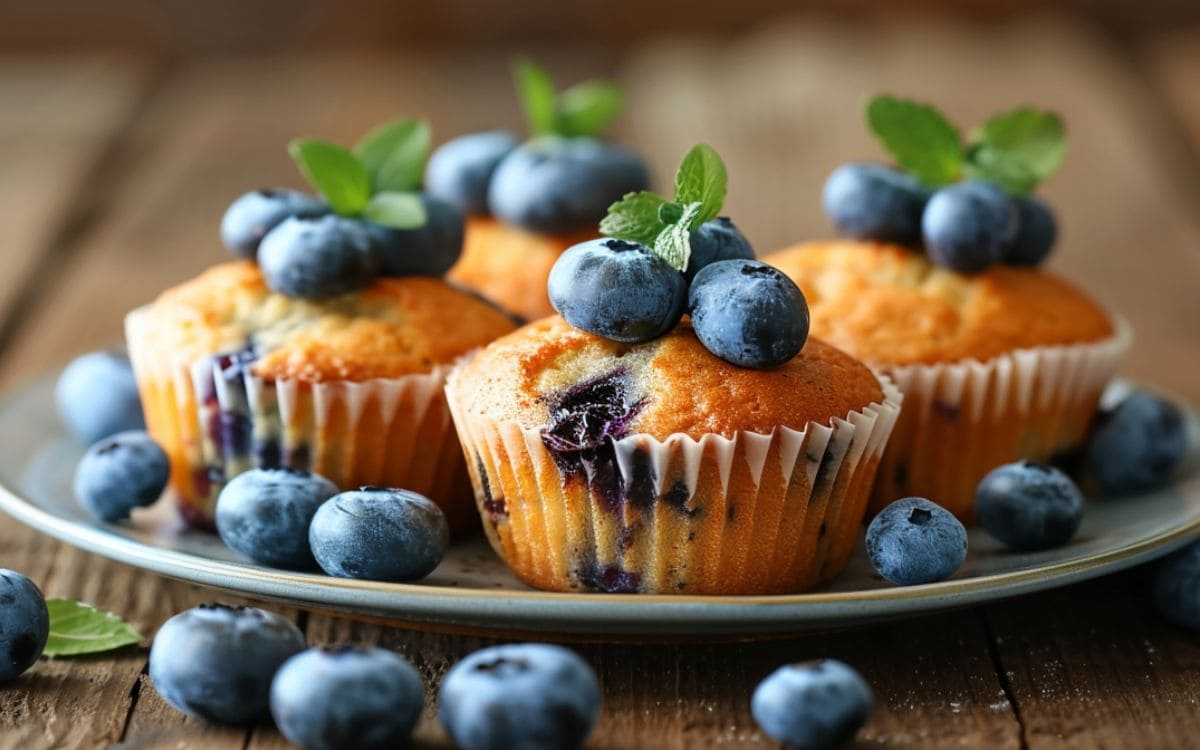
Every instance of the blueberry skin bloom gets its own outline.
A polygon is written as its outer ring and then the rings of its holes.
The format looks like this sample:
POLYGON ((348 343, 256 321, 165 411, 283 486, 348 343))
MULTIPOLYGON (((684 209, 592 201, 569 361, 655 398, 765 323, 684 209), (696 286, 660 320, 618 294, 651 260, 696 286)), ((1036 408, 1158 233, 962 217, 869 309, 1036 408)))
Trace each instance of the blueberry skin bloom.
POLYGON ((842 662, 834 660, 819 660, 780 667, 760 683, 752 695, 751 710, 757 723, 769 737, 787 746, 801 750, 824 750, 839 747, 850 741, 867 721, 873 707, 872 691, 864 679, 852 668, 842 662))
POLYGON ((216 505, 215 520, 218 533, 227 546, 257 562, 272 566, 296 569, 312 569, 315 565, 308 539, 312 519, 320 505, 339 491, 335 484, 320 475, 288 469, 252 469, 236 476, 221 491, 216 505))
POLYGON ((1154 573, 1153 594, 1155 606, 1162 616, 1178 626, 1195 631, 1200 631, 1200 543, 1193 543, 1172 554, 1159 563, 1154 573))
POLYGON ((1187 428, 1182 412, 1171 403, 1145 393, 1135 393, 1123 401, 1110 413, 1101 417, 1090 438, 1085 455, 1085 467, 1105 494, 1122 495, 1150 490, 1164 484, 1186 454, 1188 441, 1187 428))
POLYGON ((851 163, 839 167, 832 172, 825 182, 822 193, 822 201, 825 212, 840 233, 856 239, 914 245, 920 243, 922 213, 930 195, 929 189, 907 174, 885 166, 866 163, 851 163))
POLYGON ((114 522, 128 518, 133 508, 151 506, 162 494, 168 481, 170 468, 168 458, 160 446, 143 431, 128 431, 105 438, 91 446, 80 461, 75 471, 73 488, 77 501, 93 516, 103 521, 114 522))
POLYGON ((1006 248, 1012 240, 1016 227, 1016 211, 1011 200, 1000 188, 990 183, 979 181, 966 181, 938 190, 929 201, 922 216, 923 237, 928 254, 935 263, 961 273, 977 273, 1000 261, 1006 248))
POLYGON ((1012 199, 1017 215, 1015 236, 1004 252, 1003 262, 1007 264, 1034 267, 1040 265, 1048 256, 1057 238, 1057 225, 1054 215, 1044 203, 1031 196, 1019 196, 1012 199))
POLYGON ((256 722, 268 717, 271 682, 278 669, 287 659, 305 648, 304 636, 292 622, 277 614, 256 608, 202 605, 176 615, 163 624, 154 639, 149 656, 149 676, 158 693, 177 710, 214 722, 239 725, 256 722))
POLYGON ((699 271, 712 263, 724 260, 755 259, 755 253, 750 243, 728 217, 719 217, 702 224, 693 232, 690 238, 691 253, 685 275, 686 280, 691 282, 699 271))
POLYGON ((464 237, 464 219, 462 213, 450 203, 428 195, 422 195, 421 200, 426 212, 426 224, 414 229, 397 229, 371 223, 369 227, 379 253, 381 274, 385 276, 421 276, 440 277, 450 269, 461 255, 464 237))
POLYGON ((518 146, 518 138, 508 131, 487 131, 461 136, 447 142, 433 152, 426 167, 425 188, 428 194, 453 205, 465 216, 488 214, 488 190, 492 176, 500 162, 518 146))
POLYGON ((307 650, 288 659, 275 675, 270 691, 270 710, 278 729, 289 741, 305 750, 384 750, 404 746, 418 721, 424 702, 423 684, 417 671, 401 656, 387 649, 372 647, 334 646, 307 650))
POLYGON ((97 351, 85 354, 73 360, 63 371, 56 384, 55 397, 59 414, 73 435, 83 443, 90 444, 119 432, 146 428, 136 381, 129 359, 124 353, 97 351))
POLYGON ((979 484, 976 493, 976 512, 980 525, 991 535, 1009 547, 1020 550, 1042 550, 1061 546, 1073 538, 1082 520, 1084 498, 1076 484, 1060 470, 1025 461, 1000 466, 988 474, 979 484))
POLYGON ((797 356, 807 339, 809 330, 809 314, 807 304, 799 286, 777 269, 762 262, 750 260, 730 260, 713 263, 703 268, 693 281, 689 292, 688 305, 695 333, 706 348, 716 356, 741 367, 764 369, 780 365, 797 356))
POLYGON ((929 500, 913 497, 893 502, 871 521, 866 534, 866 548, 871 564, 877 572, 890 582, 902 586, 930 583, 946 579, 959 569, 965 560, 967 551, 967 536, 965 528, 952 514, 929 500))
POLYGON ((260 243, 267 233, 287 218, 300 215, 319 215, 328 212, 328 207, 317 197, 290 189, 279 188, 250 191, 237 198, 228 208, 223 216, 220 229, 223 242, 230 252, 239 257, 252 260, 256 257, 260 243))
POLYGON ((438 718, 454 742, 465 750, 567 750, 580 747, 594 727, 600 711, 601 695, 595 674, 584 660, 572 651, 559 646, 543 644, 517 644, 492 647, 471 654, 450 670, 442 682, 438 702, 438 718))
POLYGON ((0 569, 0 682, 8 682, 23 673, 34 664, 44 650, 49 634, 49 614, 45 600, 40 590, 31 580, 22 574, 8 569, 0 569))
POLYGON ((424 577, 434 570, 444 556, 449 542, 448 526, 444 514, 431 500, 417 493, 399 489, 365 487, 336 495, 320 506, 308 531, 311 549, 320 567, 331 576, 393 582, 413 581, 424 577))
POLYGON ((310 299, 323 299, 360 290, 370 285, 378 276, 380 265, 378 250, 373 237, 365 222, 334 215, 318 217, 289 217, 269 232, 263 240, 259 253, 259 264, 268 286, 273 290, 291 297, 310 299))
POLYGON ((574 245, 562 254, 551 269, 547 289, 551 304, 568 323, 577 328, 621 343, 640 343, 662 336, 679 322, 685 309, 687 286, 684 276, 640 244, 613 239, 598 239, 574 245))

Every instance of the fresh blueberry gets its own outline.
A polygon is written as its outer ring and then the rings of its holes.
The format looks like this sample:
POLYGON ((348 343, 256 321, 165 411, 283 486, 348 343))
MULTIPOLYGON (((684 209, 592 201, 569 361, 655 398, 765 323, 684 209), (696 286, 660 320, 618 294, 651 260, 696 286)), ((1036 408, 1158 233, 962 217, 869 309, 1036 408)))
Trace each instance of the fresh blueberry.
POLYGON ((559 646, 543 644, 513 644, 487 648, 469 655, 447 673, 440 689, 438 704, 439 719, 454 742, 465 750, 564 750, 581 747, 597 721, 600 709, 601 695, 595 674, 584 660, 572 651, 559 646))
POLYGON ((453 205, 466 216, 488 214, 488 189, 492 176, 500 162, 519 145, 517 137, 508 131, 489 131, 465 135, 447 142, 432 153, 426 169, 425 186, 427 193, 453 205))
POLYGON ((273 290, 292 297, 311 299, 322 299, 360 290, 371 284, 378 276, 380 265, 379 253, 371 232, 365 222, 334 215, 316 217, 289 217, 269 232, 263 240, 259 254, 259 264, 268 285, 273 290))
POLYGON ((1017 196, 1012 199, 1016 212, 1016 229, 1014 238, 1004 251, 1003 262, 1010 265, 1039 266, 1049 254, 1055 242, 1057 234, 1057 225, 1054 215, 1044 203, 1031 196, 1017 196))
POLYGON ((965 528, 952 514, 929 500, 914 497, 894 501, 870 522, 866 536, 866 547, 869 559, 875 570, 886 579, 897 585, 913 585, 941 581, 951 576, 965 561, 967 550, 967 536, 965 528))
POLYGON ((690 236, 691 254, 685 276, 689 283, 700 270, 714 262, 726 260, 746 259, 753 260, 756 254, 749 242, 728 217, 720 217, 701 224, 690 236))
POLYGON ((129 359, 124 353, 98 351, 85 354, 73 360, 63 371, 56 384, 55 395, 59 414, 72 433, 83 443, 90 444, 116 433, 131 430, 144 429, 145 424, 137 386, 129 359))
POLYGON ((305 649, 304 635, 291 621, 277 614, 256 608, 203 605, 176 615, 163 624, 154 639, 149 656, 149 676, 158 693, 177 710, 214 722, 246 725, 268 717, 271 682, 278 669, 287 659, 305 649))
POLYGON ((935 263, 962 273, 976 273, 1000 261, 1006 248, 1013 238, 1016 224, 1016 212, 1012 202, 1002 189, 990 183, 978 181, 965 181, 939 190, 929 199, 922 217, 923 238, 929 255, 935 263))
POLYGON ((1156 608, 1167 619, 1178 626, 1200 632, 1200 542, 1195 542, 1167 557, 1158 564, 1154 574, 1153 595, 1156 608))
POLYGON ((825 750, 839 747, 849 742, 867 721, 873 706, 873 694, 867 683, 853 668, 838 660, 819 660, 780 667, 758 685, 752 696, 751 711, 757 723, 769 737, 791 748, 802 750, 825 750))
POLYGON ((305 750, 385 750, 405 746, 419 718, 424 702, 424 688, 419 674, 404 658, 392 651, 375 647, 334 646, 310 649, 289 658, 278 671, 271 685, 270 710, 278 729, 289 741, 305 750))
POLYGON ((688 295, 688 308, 696 335, 707 349, 717 356, 738 366, 762 369, 781 365, 798 354, 806 342, 809 330, 809 314, 807 304, 799 287, 783 273, 768 264, 752 260, 717 261, 702 269, 693 281, 688 295))
POLYGON ((422 195, 421 199, 426 211, 427 222, 416 229, 400 230, 371 223, 370 227, 377 246, 381 264, 381 273, 385 276, 410 276, 415 275, 439 277, 446 273, 458 259, 462 251, 464 235, 464 221, 462 213, 450 203, 428 195, 422 195))
POLYGON ((34 664, 44 650, 49 635, 49 614, 45 600, 40 590, 29 578, 12 570, 0 569, 0 682, 8 682, 23 673, 34 664))
POLYGON ((822 200, 825 212, 840 233, 858 239, 912 245, 920 244, 921 236, 921 219, 930 191, 909 175, 886 166, 864 163, 851 163, 839 167, 830 174, 823 187, 822 200))
POLYGON ((503 221, 537 232, 560 233, 595 227, 610 205, 628 193, 645 189, 648 182, 647 171, 641 159, 627 149, 586 138, 545 138, 523 144, 507 155, 496 168, 489 187, 488 201, 491 212, 503 221))
POLYGON ((328 212, 328 207, 319 199, 311 195, 293 190, 280 188, 252 191, 244 194, 235 200, 226 211, 221 222, 221 236, 225 245, 233 254, 243 258, 254 259, 265 235, 287 218, 300 215, 319 215, 328 212))
POLYGON ((338 489, 332 482, 318 475, 290 469, 253 469, 237 475, 221 490, 216 507, 215 522, 219 534, 227 546, 259 563, 283 568, 306 569, 316 566, 308 541, 309 527, 316 512, 323 502, 337 493, 338 489))
POLYGON ((1127 398, 1109 413, 1102 415, 1091 435, 1085 453, 1086 470, 1105 494, 1120 495, 1142 492, 1163 485, 1181 461, 1187 450, 1187 427, 1182 412, 1171 403, 1145 393, 1135 393, 1127 398))
POLYGON ((327 574, 339 577, 398 582, 415 580, 425 577, 438 565, 448 547, 448 526, 444 514, 431 500, 417 493, 399 489, 365 487, 336 495, 321 505, 313 519, 309 532, 310 545, 317 562, 327 574))
POLYGON ((90 447, 77 466, 74 478, 74 493, 78 501, 87 511, 100 520, 113 522, 128 518, 133 508, 150 506, 161 496, 167 484, 170 469, 168 457, 159 445, 143 431, 127 431, 102 439, 90 447))
POLYGON ((976 512, 980 525, 991 535, 1009 547, 1020 550, 1040 550, 1061 546, 1072 539, 1079 527, 1083 512, 1083 496, 1076 484, 1060 470, 1026 461, 1021 461, 999 467, 988 474, 979 484, 976 493, 976 512))
POLYGON ((630 343, 645 342, 661 336, 674 327, 682 317, 686 301, 687 285, 683 275, 641 245, 614 239, 598 239, 575 245, 562 254, 551 269, 548 281, 548 295, 551 303, 567 322, 576 327, 615 341, 630 343))

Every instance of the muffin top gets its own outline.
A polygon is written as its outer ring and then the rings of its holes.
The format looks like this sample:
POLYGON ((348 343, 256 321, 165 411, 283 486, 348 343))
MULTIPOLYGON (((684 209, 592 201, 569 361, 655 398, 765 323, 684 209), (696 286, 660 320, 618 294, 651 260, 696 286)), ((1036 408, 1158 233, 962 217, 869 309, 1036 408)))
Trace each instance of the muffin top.
POLYGON ((1085 343, 1101 340, 1114 334, 1113 324, 1105 311, 1084 294, 1056 276, 1030 268, 996 265, 977 275, 963 275, 932 264, 923 254, 895 245, 840 240, 802 244, 770 256, 767 260, 790 276, 802 289, 809 303, 813 333, 870 363, 899 365, 974 359, 984 361, 1017 349, 1085 343))
POLYGON ((258 266, 249 260, 216 265, 193 279, 162 293, 154 303, 133 314, 145 350, 172 353, 188 362, 212 355, 250 350, 255 354, 254 374, 269 379, 294 379, 310 382, 337 380, 361 381, 430 371, 436 364, 449 364, 461 355, 514 329, 510 319, 487 303, 438 279, 425 277, 380 278, 364 291, 320 301, 291 298, 268 290, 258 266))
POLYGON ((514 421, 526 428, 545 426, 564 439, 595 440, 594 431, 615 437, 645 432, 661 439, 678 432, 697 438, 708 432, 731 436, 740 430, 768 433, 781 425, 802 430, 810 421, 824 424, 884 399, 879 382, 867 367, 839 350, 810 337, 801 354, 782 366, 768 370, 743 369, 717 358, 705 349, 686 320, 663 336, 643 344, 620 344, 572 327, 556 315, 521 328, 483 348, 454 377, 457 399, 467 414, 499 421, 514 421))

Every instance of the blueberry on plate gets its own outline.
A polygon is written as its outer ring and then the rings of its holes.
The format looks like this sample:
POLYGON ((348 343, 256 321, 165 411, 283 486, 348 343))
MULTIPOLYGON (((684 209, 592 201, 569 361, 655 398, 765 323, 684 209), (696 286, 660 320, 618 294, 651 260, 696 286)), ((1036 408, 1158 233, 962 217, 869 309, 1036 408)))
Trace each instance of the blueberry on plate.
POLYGON ((929 189, 907 174, 885 166, 865 163, 853 163, 840 166, 832 172, 825 182, 822 193, 822 201, 825 212, 840 233, 856 239, 914 245, 920 243, 922 213, 930 195, 929 189))
POLYGON ((1105 494, 1120 495, 1146 491, 1163 485, 1182 460, 1187 450, 1187 428, 1182 412, 1169 402, 1145 393, 1133 393, 1110 412, 1101 416, 1089 439, 1085 454, 1085 469, 1105 494))
POLYGON ((1000 261, 1006 248, 1012 240, 1016 226, 1016 212, 1012 202, 1002 189, 993 184, 980 181, 966 181, 937 190, 928 202, 922 217, 922 231, 927 252, 935 263, 961 273, 977 273, 1000 261))
POLYGON ((1200 542, 1195 542, 1170 555, 1158 563, 1154 573, 1153 596, 1155 605, 1161 615, 1174 624, 1193 631, 1200 631, 1200 542))
POLYGON ((320 505, 338 492, 338 488, 326 478, 303 470, 278 469, 251 469, 233 478, 220 492, 215 511, 215 523, 220 537, 228 547, 262 564, 293 569, 309 569, 315 566, 308 539, 312 519, 320 505))
POLYGON ((169 460, 162 448, 143 431, 127 431, 105 438, 92 445, 77 465, 73 485, 74 493, 78 502, 93 516, 103 521, 113 522, 128 518, 133 508, 150 506, 163 494, 169 477, 169 460))
POLYGON ((231 204, 223 216, 220 230, 223 243, 233 254, 246 259, 254 259, 264 236, 287 218, 300 215, 318 215, 329 212, 326 204, 315 196, 289 189, 280 188, 251 191, 242 195, 231 204))
POLYGON ((34 664, 44 650, 49 634, 49 614, 45 600, 40 590, 31 580, 22 574, 8 569, 0 569, 0 682, 8 682, 23 673, 34 664))
POLYGON ((271 682, 278 669, 287 659, 305 649, 305 637, 294 623, 277 614, 256 608, 202 605, 176 615, 163 624, 154 638, 149 655, 149 676, 155 688, 168 703, 182 712, 215 722, 235 725, 253 723, 268 717, 271 682))
POLYGON ((940 506, 926 499, 913 497, 894 501, 870 522, 866 535, 866 550, 873 568, 888 581, 901 586, 929 583, 943 580, 954 574, 964 563, 967 551, 967 536, 965 528, 953 515, 940 506))
POLYGON ((1071 478, 1058 469, 1025 461, 1000 466, 984 477, 976 490, 976 512, 979 523, 988 533, 1009 547, 1020 550, 1044 550, 1064 545, 1073 538, 1081 523, 1083 512, 1083 495, 1071 478))
POLYGON ((1054 215, 1044 203, 1031 196, 1017 196, 1012 199, 1016 212, 1016 230, 1013 239, 1004 251, 1002 261, 1007 264, 1033 267, 1040 265, 1048 256, 1057 238, 1057 225, 1054 215))
POLYGON ((289 658, 275 675, 270 692, 270 710, 278 729, 289 741, 305 750, 387 750, 405 745, 418 721, 424 702, 423 683, 417 671, 400 655, 384 648, 341 645, 309 649, 289 658))
POLYGON ((600 710, 601 694, 595 674, 584 660, 571 650, 559 646, 543 644, 513 644, 487 648, 469 655, 449 671, 443 680, 438 699, 438 717, 453 741, 464 750, 564 750, 581 747, 597 721, 600 710))
POLYGON ((499 163, 518 146, 518 138, 508 131, 487 131, 461 136, 445 143, 433 152, 426 167, 425 188, 428 194, 453 205, 466 216, 488 214, 487 198, 490 181, 499 163))
POLYGON ((447 550, 449 537, 447 519, 435 503, 420 494, 406 490, 375 487, 365 487, 333 496, 318 508, 309 530, 309 540, 314 557, 322 569, 331 576, 393 582, 413 581, 425 577, 438 565, 447 550))
POLYGON ((737 366, 762 369, 781 365, 796 356, 804 346, 809 333, 809 314, 807 304, 799 287, 782 272, 770 265, 755 260, 730 260, 715 262, 703 268, 692 282, 688 298, 688 308, 696 335, 706 348, 715 355, 737 366))
POLYGON ((728 217, 719 217, 702 224, 693 232, 690 238, 691 253, 684 277, 690 282, 700 270, 714 262, 725 260, 754 259, 756 254, 749 242, 728 217))
POLYGON ((825 750, 839 747, 850 741, 867 721, 873 706, 873 696, 870 687, 857 671, 841 661, 827 659, 782 666, 758 684, 752 696, 751 711, 757 723, 769 737, 789 747, 801 750, 825 750))
POLYGON ((58 411, 70 431, 83 443, 90 444, 116 433, 131 430, 145 429, 144 418, 136 382, 128 356, 119 352, 98 351, 85 354, 73 360, 63 371, 56 384, 55 395, 58 411))
POLYGON ((688 287, 683 275, 639 244, 615 239, 597 239, 575 245, 562 254, 551 269, 547 289, 551 304, 568 323, 577 328, 623 343, 639 343, 657 338, 673 328, 683 316, 688 287))
POLYGON ((424 276, 439 277, 446 273, 458 259, 462 251, 464 236, 464 221, 462 213, 450 203, 426 194, 421 196, 427 219, 425 224, 415 229, 397 229, 375 224, 369 224, 379 255, 381 276, 424 276))
POLYGON ((360 290, 368 286, 377 278, 380 267, 379 253, 371 232, 365 222, 334 215, 315 217, 289 217, 265 235, 259 251, 259 264, 267 284, 273 290, 291 297, 310 299, 322 299, 360 290))

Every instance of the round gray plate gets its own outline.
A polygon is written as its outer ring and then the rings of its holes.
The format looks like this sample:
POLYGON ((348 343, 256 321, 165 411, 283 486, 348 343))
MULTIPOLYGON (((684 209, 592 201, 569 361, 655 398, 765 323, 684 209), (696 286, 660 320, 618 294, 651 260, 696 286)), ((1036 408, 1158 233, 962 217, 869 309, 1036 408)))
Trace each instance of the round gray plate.
POLYGON ((482 539, 456 544, 434 574, 418 584, 392 584, 342 579, 272 569, 242 560, 212 535, 184 529, 167 502, 137 513, 129 524, 104 524, 91 519, 74 502, 70 486, 74 467, 83 449, 64 433, 53 408, 53 380, 47 377, 11 394, 0 406, 0 507, 16 519, 77 547, 159 574, 256 597, 313 608, 373 616, 434 629, 537 633, 543 636, 744 636, 835 628, 981 603, 1071 583, 1136 565, 1183 545, 1200 527, 1200 457, 1195 449, 1200 428, 1195 410, 1188 411, 1193 450, 1170 488, 1141 496, 1090 501, 1081 530, 1070 546, 1037 553, 1009 553, 979 530, 971 530, 968 561, 951 581, 905 588, 892 587, 872 572, 860 548, 848 570, 830 585, 806 594, 750 597, 571 594, 539 592, 520 584, 482 539))

